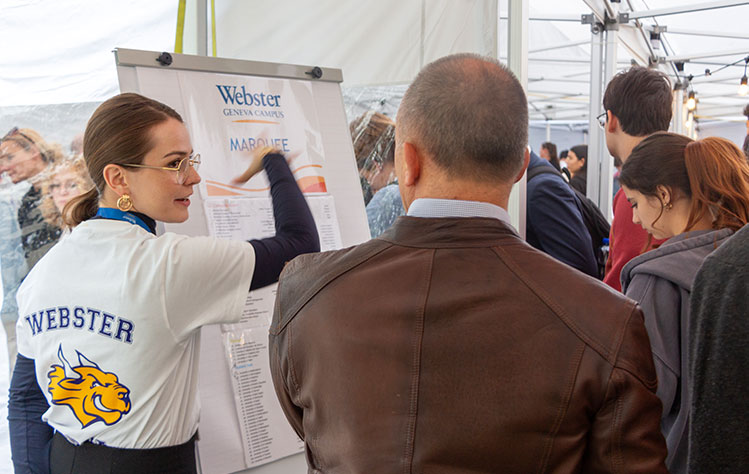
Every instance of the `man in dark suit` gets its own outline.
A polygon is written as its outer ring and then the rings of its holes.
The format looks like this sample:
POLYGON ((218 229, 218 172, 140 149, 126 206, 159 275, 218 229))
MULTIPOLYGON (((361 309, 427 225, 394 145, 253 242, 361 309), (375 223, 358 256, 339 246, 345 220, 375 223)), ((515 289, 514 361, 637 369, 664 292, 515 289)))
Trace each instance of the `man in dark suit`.
POLYGON ((493 59, 463 53, 443 58, 425 67, 403 97, 396 123, 396 171, 406 214, 378 238, 350 249, 303 256, 288 264, 282 276, 270 335, 271 367, 275 389, 288 420, 304 442, 310 472, 371 473, 419 472, 432 473, 624 472, 663 473, 666 450, 659 426, 661 404, 655 395, 656 377, 642 315, 636 305, 602 284, 530 247, 512 229, 506 209, 511 189, 527 167, 527 102, 522 88, 511 72, 493 59))
POLYGON ((592 246, 590 234, 586 227, 580 210, 577 204, 574 190, 565 181, 560 173, 548 172, 555 169, 550 163, 531 152, 528 174, 526 208, 526 239, 529 244, 562 262, 591 276, 598 278, 598 267, 592 246))

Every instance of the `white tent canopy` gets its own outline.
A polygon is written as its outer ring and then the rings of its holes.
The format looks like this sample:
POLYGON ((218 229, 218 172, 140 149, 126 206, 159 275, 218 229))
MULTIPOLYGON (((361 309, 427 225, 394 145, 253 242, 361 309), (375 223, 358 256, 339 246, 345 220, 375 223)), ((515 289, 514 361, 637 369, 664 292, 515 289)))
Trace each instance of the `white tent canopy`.
POLYGON ((653 63, 669 75, 674 83, 683 82, 692 74, 691 86, 700 100, 696 117, 706 119, 741 120, 741 110, 746 100, 738 95, 738 87, 745 63, 743 59, 749 56, 749 34, 741 33, 745 28, 745 19, 749 17, 749 2, 649 0, 626 0, 619 4, 592 0, 581 3, 534 0, 531 4, 529 62, 529 98, 532 108, 532 119, 553 120, 587 120, 587 103, 589 91, 591 44, 590 25, 581 25, 579 15, 586 6, 600 18, 612 8, 630 18, 628 22, 619 21, 616 69, 621 71, 634 63, 646 66, 653 63), (650 40, 651 32, 662 29, 659 40, 650 40), (683 73, 676 70, 679 62, 683 63, 683 73), (711 69, 712 75, 704 77, 705 69, 711 69), (737 61, 741 63, 718 70, 737 61))
MULTIPOLYGON (((507 0, 385 0, 365 3, 355 0, 320 0, 312 5, 301 0, 258 0, 251 2, 216 0, 216 52, 221 57, 336 67, 344 71, 344 87, 406 85, 423 65, 446 54, 465 51, 507 58, 507 0)), ((716 71, 749 55, 749 34, 741 33, 749 16, 749 2, 689 0, 623 0, 620 4, 602 0, 568 1, 534 0, 529 2, 528 85, 531 119, 564 124, 588 120, 591 59, 591 27, 580 22, 581 15, 594 12, 600 20, 606 12, 629 13, 631 20, 619 23, 616 69, 624 69, 634 62, 645 65, 652 60, 676 81, 693 74, 691 85, 699 100, 697 119, 740 120, 744 99, 736 94, 744 62, 716 71), (657 42, 646 40, 655 26, 666 30, 657 42), (684 62, 684 72, 678 79, 673 58, 684 62), (701 8, 693 12, 659 15, 665 13, 701 8), (704 78, 705 68, 716 72, 704 78), (637 16, 649 11, 659 16, 637 16)), ((1 107, 101 101, 117 92, 112 49, 116 47, 173 51, 179 1, 109 0, 97 1, 5 0, 0 17, 0 41, 7 46, 0 53, 0 103, 1 107)), ((199 21, 209 16, 196 13, 205 0, 192 0, 187 3, 186 52, 198 52, 196 35, 199 21)))
POLYGON ((116 47, 158 50, 172 50, 174 46, 177 2, 135 0, 121 1, 54 1, 4 0, 0 6, 0 66, 0 107, 102 101, 118 92, 117 79, 112 50, 116 47))

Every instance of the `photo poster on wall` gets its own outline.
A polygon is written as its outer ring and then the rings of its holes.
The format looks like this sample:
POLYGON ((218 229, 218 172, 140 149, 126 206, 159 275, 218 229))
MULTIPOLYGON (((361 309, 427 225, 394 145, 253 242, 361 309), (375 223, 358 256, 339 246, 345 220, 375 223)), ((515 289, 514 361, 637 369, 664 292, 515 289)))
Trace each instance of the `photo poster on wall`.
MULTIPOLYGON (((154 60, 160 53, 137 52, 145 61, 125 64, 117 56, 121 92, 136 92, 168 104, 180 113, 190 134, 194 152, 201 154, 200 181, 191 198, 190 217, 186 223, 164 225, 165 231, 191 235, 209 235, 217 238, 246 240, 271 236, 275 231, 267 178, 262 172, 243 185, 231 182, 247 168, 253 148, 271 145, 295 156, 289 165, 314 215, 323 251, 347 247, 368 240, 369 232, 339 82, 253 74, 259 63, 252 63, 243 69, 240 61, 177 55, 171 67, 161 67, 154 60), (184 56, 201 69, 180 68, 180 59, 184 56), (230 71, 222 71, 222 64, 230 64, 230 71)), ((199 427, 199 461, 202 472, 225 473, 245 471, 260 474, 289 472, 290 467, 275 461, 294 455, 298 458, 293 466, 304 472, 303 444, 289 426, 276 399, 269 370, 268 335, 276 291, 273 285, 249 293, 239 323, 205 327, 202 331, 200 367, 201 420, 199 427)), ((273 69, 284 70, 283 65, 273 65, 273 69)))

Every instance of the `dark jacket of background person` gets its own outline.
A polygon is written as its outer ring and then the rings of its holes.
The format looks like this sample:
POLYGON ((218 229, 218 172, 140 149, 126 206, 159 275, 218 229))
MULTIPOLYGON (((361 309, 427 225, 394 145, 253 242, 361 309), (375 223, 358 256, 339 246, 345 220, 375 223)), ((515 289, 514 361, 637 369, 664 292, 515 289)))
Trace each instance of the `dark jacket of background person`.
POLYGON ((578 160, 585 160, 582 168, 574 172, 570 180, 569 184, 583 194, 587 196, 587 173, 588 153, 588 149, 587 145, 578 145, 571 148, 570 150, 578 160))
POLYGON ((569 185, 577 190, 583 194, 587 194, 587 170, 583 169, 578 171, 571 177, 569 185))
MULTIPOLYGON (((546 173, 533 177, 527 184, 527 215, 526 240, 532 246, 569 265, 593 277, 597 277, 598 269, 592 249, 591 238, 576 203, 574 192, 560 175, 546 173)), ((540 166, 553 167, 550 163, 542 159, 532 152, 528 171, 540 166)))
POLYGON ((641 312, 635 303, 524 243, 509 226, 494 218, 421 218, 404 216, 379 238, 345 250, 302 256, 289 263, 282 274, 270 335, 271 372, 276 391, 289 422, 304 441, 310 472, 350 473, 437 472, 444 473, 613 472, 664 473, 665 444, 658 428, 661 406, 655 394, 656 376, 641 312))
POLYGON ((42 214, 40 207, 42 201, 44 197, 39 189, 33 186, 29 190, 23 197, 18 212, 18 222, 22 233, 21 240, 25 255, 28 269, 30 270, 47 252, 59 239, 62 233, 60 228, 52 225, 45 220, 42 214))
POLYGON ((634 258, 622 269, 622 288, 626 295, 639 303, 643 312, 658 377, 657 394, 663 405, 661 427, 667 443, 668 455, 666 466, 672 474, 687 473, 688 435, 690 409, 689 388, 691 384, 688 368, 689 338, 689 303, 693 280, 704 259, 734 232, 730 229, 687 232, 671 238, 657 249, 634 258))
POLYGON ((744 226, 709 256, 705 260, 694 281, 691 299, 689 373, 691 380, 691 421, 689 427, 690 450, 688 463, 689 473, 744 474, 749 466, 749 396, 749 375, 746 368, 749 364, 749 320, 746 315, 749 304, 749 226, 744 226))

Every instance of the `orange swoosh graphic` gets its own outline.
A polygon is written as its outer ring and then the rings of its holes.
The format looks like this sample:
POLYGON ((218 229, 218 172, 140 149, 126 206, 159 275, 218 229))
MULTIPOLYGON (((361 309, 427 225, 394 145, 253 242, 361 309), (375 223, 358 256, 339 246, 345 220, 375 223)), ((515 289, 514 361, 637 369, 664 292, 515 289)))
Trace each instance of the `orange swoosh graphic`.
POLYGON ((234 123, 250 123, 269 124, 280 124, 280 122, 269 121, 263 120, 255 120, 244 119, 240 120, 233 120, 234 123))
POLYGON ((219 182, 208 180, 206 180, 206 183, 209 184, 217 185, 223 187, 234 189, 242 191, 265 191, 269 190, 269 187, 253 189, 245 188, 231 185, 219 182))
POLYGON ((303 169, 312 167, 317 168, 322 168, 322 165, 313 164, 309 164, 309 165, 300 166, 300 167, 293 170, 291 171, 294 173, 296 173, 298 171, 303 169))
POLYGON ((206 188, 209 196, 242 196, 242 193, 237 192, 224 189, 224 188, 216 186, 211 184, 207 184, 206 188))
MULTIPOLYGON (((209 180, 206 180, 208 196, 242 196, 249 192, 255 192, 268 191, 270 188, 249 189, 209 180)), ((324 177, 316 176, 307 176, 296 181, 303 193, 316 192, 327 192, 327 188, 324 177)))

